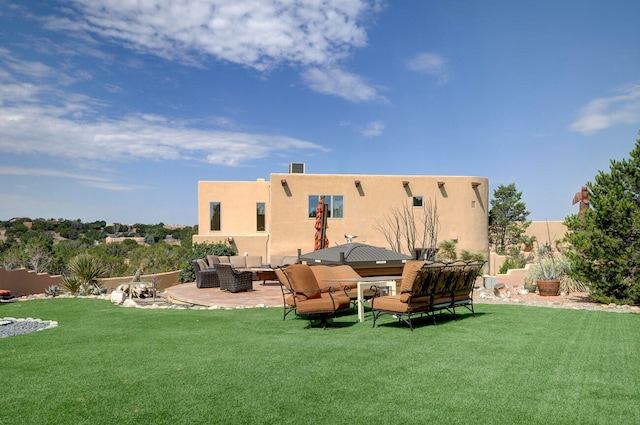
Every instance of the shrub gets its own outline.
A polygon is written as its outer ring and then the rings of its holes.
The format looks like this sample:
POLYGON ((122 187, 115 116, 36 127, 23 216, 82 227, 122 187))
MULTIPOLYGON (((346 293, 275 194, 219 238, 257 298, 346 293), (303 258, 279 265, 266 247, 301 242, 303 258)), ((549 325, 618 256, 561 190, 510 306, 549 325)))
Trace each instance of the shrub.
POLYGON ((103 289, 100 284, 100 279, 105 276, 105 267, 100 259, 87 253, 82 253, 71 259, 68 264, 68 274, 63 276, 62 283, 66 290, 72 294, 78 294, 82 295, 103 293, 103 289))
POLYGON ((571 272, 572 277, 589 283, 592 298, 605 303, 640 304, 640 247, 638 243, 640 239, 640 138, 630 154, 632 158, 619 161, 611 160, 609 173, 599 172, 593 183, 587 183, 589 207, 579 214, 572 215, 566 218, 565 223, 570 231, 565 237, 571 245, 567 254, 573 266, 571 272))
POLYGON ((438 249, 437 253, 438 259, 446 261, 451 261, 456 260, 457 256, 456 251, 456 242, 452 240, 446 240, 439 243, 438 245, 438 249))
POLYGON ((216 243, 193 243, 191 249, 188 260, 189 261, 183 264, 182 270, 179 275, 179 282, 191 282, 195 281, 195 273, 191 261, 204 258, 208 255, 227 256, 233 256, 237 254, 234 248, 226 242, 220 241, 216 243))

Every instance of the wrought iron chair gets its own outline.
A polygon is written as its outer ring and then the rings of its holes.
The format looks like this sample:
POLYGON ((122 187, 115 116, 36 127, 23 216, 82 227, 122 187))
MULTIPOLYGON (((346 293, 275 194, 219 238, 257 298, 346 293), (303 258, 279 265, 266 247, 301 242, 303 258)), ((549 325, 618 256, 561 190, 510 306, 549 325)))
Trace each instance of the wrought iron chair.
POLYGON ((274 271, 277 277, 281 284, 281 288, 283 299, 283 305, 284 309, 283 316, 283 320, 285 320, 287 315, 291 312, 296 311, 296 307, 294 293, 293 288, 282 268, 275 268, 274 271))
POLYGON ((220 282, 220 289, 226 291, 234 293, 244 291, 248 291, 253 289, 252 283, 253 279, 253 273, 250 271, 237 271, 229 264, 213 264, 213 266, 218 275, 220 282))
POLYGON ((313 327, 313 317, 319 316, 320 320, 319 324, 325 329, 329 326, 328 319, 329 314, 335 316, 336 312, 350 308, 350 299, 341 291, 337 293, 335 288, 321 289, 309 265, 296 264, 287 267, 284 272, 293 289, 293 296, 295 301, 296 311, 296 315, 306 315, 309 321, 307 328, 313 327), (327 296, 322 296, 324 292, 327 296))
POLYGON ((207 288, 220 287, 220 283, 217 272, 215 270, 207 268, 207 267, 203 260, 193 260, 192 263, 194 268, 196 280, 196 284, 197 288, 207 288))

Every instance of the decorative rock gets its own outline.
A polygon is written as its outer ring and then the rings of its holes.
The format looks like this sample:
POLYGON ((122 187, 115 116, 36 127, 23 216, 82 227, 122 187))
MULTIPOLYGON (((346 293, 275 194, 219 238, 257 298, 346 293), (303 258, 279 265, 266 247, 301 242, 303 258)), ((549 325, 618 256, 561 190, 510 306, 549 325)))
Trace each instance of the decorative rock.
POLYGON ((503 283, 498 283, 494 285, 494 292, 496 296, 500 296, 502 298, 506 298, 510 296, 510 294, 507 287, 508 286, 503 283))
POLYGON ((138 304, 132 299, 128 298, 124 300, 122 304, 123 307, 138 307, 138 304))
POLYGON ((110 301, 115 304, 122 304, 125 300, 127 296, 124 291, 120 290, 115 290, 111 293, 110 297, 110 301))

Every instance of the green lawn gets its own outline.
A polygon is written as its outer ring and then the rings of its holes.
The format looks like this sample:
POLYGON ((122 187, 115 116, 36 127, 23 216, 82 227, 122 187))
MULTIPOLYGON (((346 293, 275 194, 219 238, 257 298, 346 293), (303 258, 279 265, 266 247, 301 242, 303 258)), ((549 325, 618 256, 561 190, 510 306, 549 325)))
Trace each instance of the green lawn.
POLYGON ((372 329, 369 314, 367 323, 356 323, 356 313, 336 319, 350 325, 336 329, 303 329, 307 321, 290 317, 282 322, 282 308, 222 311, 125 309, 97 299, 52 299, 0 305, 0 317, 33 317, 59 321, 59 327, 39 332, 0 339, 0 386, 2 405, 0 424, 408 424, 640 424, 640 315, 518 306, 476 304, 477 318, 464 313, 458 321, 442 319, 435 327, 428 321, 418 322, 413 333, 388 316, 381 319, 383 325, 372 329))

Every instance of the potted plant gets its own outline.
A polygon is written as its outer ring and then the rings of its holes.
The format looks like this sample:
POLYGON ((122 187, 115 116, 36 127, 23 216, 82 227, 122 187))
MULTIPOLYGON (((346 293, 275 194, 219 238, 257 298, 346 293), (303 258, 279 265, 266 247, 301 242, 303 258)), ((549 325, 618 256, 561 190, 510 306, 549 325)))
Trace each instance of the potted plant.
POLYGON ((565 273, 566 269, 566 260, 563 258, 555 257, 551 254, 544 255, 543 253, 540 257, 537 263, 533 265, 530 271, 530 276, 536 283, 540 296, 557 296, 559 293, 561 279, 565 273))
POLYGON ((525 277, 524 284, 524 289, 525 289, 530 293, 535 293, 537 286, 533 279, 533 278, 530 274, 525 277))

